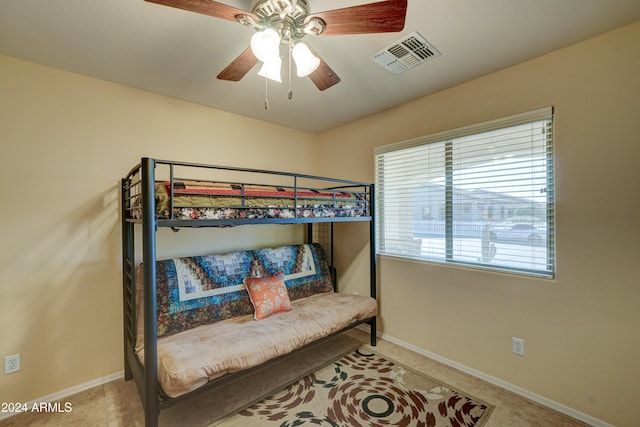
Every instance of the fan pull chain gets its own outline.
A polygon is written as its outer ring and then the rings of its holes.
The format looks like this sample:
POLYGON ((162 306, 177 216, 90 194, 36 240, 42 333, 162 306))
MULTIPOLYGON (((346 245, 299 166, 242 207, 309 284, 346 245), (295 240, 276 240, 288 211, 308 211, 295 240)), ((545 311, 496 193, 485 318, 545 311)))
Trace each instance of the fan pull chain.
POLYGON ((288 51, 289 55, 288 61, 289 73, 289 82, 288 99, 291 100, 293 96, 292 85, 292 64, 291 66, 292 60, 292 43, 290 38, 289 43, 289 47, 288 51))
POLYGON ((268 98, 268 78, 264 77, 265 83, 265 96, 264 109, 267 110, 269 109, 268 98))

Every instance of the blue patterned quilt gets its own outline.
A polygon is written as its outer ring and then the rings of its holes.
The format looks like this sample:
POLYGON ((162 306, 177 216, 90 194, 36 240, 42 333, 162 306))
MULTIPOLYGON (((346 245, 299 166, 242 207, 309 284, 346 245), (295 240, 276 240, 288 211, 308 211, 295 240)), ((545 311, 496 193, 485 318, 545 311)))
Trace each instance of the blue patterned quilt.
POLYGON ((291 301, 318 293, 332 292, 333 286, 325 252, 319 244, 303 244, 214 255, 186 257, 157 261, 157 336, 172 334, 201 325, 252 313, 253 307, 243 283, 246 277, 259 277, 284 272, 287 291, 291 301))

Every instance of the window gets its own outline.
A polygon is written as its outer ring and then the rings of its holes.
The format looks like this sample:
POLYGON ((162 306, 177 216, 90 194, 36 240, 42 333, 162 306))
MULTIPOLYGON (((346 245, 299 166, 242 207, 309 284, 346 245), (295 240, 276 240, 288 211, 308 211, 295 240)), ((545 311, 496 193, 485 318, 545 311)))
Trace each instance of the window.
POLYGON ((492 269, 552 278, 555 271, 553 142, 553 110, 549 107, 502 119, 376 148, 377 218, 377 252, 382 255, 492 269))

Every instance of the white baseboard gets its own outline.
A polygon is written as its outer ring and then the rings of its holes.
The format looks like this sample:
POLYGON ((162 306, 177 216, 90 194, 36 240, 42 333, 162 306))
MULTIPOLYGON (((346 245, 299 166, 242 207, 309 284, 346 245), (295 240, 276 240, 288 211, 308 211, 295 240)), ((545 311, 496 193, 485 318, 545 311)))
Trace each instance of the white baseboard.
MULTIPOLYGON (((104 377, 57 392, 25 403, 27 408, 31 408, 34 404, 58 402, 72 395, 124 377, 124 370, 104 377)), ((8 418, 19 413, 0 413, 0 420, 8 418)))
MULTIPOLYGON (((434 353, 418 347, 389 335, 378 332, 377 336, 385 340, 439 362, 507 390, 578 420, 595 427, 616 427, 612 425, 562 404, 492 376, 434 353)), ((362 324, 357 328, 370 333, 370 329, 369 325, 362 324)))

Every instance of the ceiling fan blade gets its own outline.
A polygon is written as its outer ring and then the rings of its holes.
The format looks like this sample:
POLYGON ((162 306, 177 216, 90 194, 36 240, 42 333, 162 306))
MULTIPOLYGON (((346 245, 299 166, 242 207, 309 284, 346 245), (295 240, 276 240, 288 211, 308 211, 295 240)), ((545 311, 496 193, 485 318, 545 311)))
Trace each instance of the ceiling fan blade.
POLYGON ((241 15, 247 15, 252 17, 257 20, 257 16, 250 12, 246 11, 211 0, 145 0, 145 1, 177 8, 202 14, 232 21, 237 22, 236 16, 241 15))
POLYGON ((341 79, 318 54, 314 50, 310 48, 313 54, 320 59, 320 63, 317 69, 308 76, 321 92, 340 82, 341 79))
POLYGON ((386 0, 378 2, 339 9, 331 10, 310 15, 307 21, 311 18, 316 17, 320 18, 326 23, 326 27, 320 35, 342 35, 376 33, 393 32, 399 32, 404 28, 406 15, 407 4, 407 0, 386 0))
POLYGON ((223 70, 218 74, 217 78, 222 80, 235 81, 239 81, 259 62, 253 53, 250 47, 244 51, 223 70))

